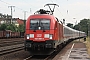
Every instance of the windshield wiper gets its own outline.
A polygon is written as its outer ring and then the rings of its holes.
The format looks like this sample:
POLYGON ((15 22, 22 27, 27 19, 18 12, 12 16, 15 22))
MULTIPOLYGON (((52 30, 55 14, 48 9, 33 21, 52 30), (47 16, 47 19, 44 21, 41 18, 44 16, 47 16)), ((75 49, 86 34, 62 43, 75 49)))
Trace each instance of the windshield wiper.
POLYGON ((38 22, 37 22, 34 28, 34 32, 36 32, 36 28, 38 27, 38 22))

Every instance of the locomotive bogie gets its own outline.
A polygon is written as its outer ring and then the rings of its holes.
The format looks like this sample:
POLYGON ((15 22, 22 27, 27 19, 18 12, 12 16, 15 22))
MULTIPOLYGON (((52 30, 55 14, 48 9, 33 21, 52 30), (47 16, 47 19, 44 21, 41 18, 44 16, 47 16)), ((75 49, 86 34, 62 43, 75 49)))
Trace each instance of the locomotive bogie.
POLYGON ((49 55, 53 52, 56 51, 57 47, 57 43, 56 42, 58 41, 52 40, 48 40, 44 42, 35 42, 31 40, 26 40, 25 43, 25 50, 30 52, 31 55, 49 55))

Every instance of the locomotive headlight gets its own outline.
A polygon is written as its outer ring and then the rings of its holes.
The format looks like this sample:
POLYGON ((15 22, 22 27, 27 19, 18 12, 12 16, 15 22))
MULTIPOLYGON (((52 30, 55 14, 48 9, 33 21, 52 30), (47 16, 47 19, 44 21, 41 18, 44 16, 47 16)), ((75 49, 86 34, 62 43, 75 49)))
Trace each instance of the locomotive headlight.
POLYGON ((27 39, 31 38, 30 37, 30 35, 27 35, 27 39))
POLYGON ((49 38, 49 34, 45 34, 44 37, 45 38, 49 38))
POLYGON ((34 38, 34 34, 30 34, 30 38, 34 38))
POLYGON ((44 38, 47 38, 52 39, 53 35, 51 34, 46 34, 45 33, 44 38))
POLYGON ((27 39, 32 38, 34 38, 34 34, 28 34, 27 37, 27 39))
POLYGON ((52 39, 53 37, 54 36, 50 34, 49 37, 49 39, 52 39))

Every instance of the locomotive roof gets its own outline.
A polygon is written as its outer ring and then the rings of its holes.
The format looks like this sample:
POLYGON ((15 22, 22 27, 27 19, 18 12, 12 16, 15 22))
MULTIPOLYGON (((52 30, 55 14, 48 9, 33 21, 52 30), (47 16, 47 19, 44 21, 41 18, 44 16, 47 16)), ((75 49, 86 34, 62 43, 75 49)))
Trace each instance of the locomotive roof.
POLYGON ((84 33, 86 33, 78 30, 76 30, 71 28, 65 25, 63 25, 64 27, 72 31, 77 32, 84 33))
POLYGON ((44 14, 34 14, 30 16, 47 16, 52 17, 54 15, 44 14))
POLYGON ((40 18, 52 19, 56 20, 56 19, 53 15, 45 14, 33 14, 35 15, 31 15, 30 14, 29 19, 33 19, 40 18))

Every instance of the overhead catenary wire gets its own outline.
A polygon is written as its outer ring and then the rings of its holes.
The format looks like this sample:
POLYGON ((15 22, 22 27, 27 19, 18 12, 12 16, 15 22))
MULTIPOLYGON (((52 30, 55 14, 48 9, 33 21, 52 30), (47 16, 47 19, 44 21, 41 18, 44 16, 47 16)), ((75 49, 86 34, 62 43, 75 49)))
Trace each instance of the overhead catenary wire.
MULTIPOLYGON (((0 1, 6 4, 6 7, 8 5, 12 6, 13 5, 9 3, 1 0, 0 1)), ((14 6, 18 9, 24 11, 26 10, 23 10, 23 9, 16 6, 14 6)))
MULTIPOLYGON (((12 8, 14 7, 18 9, 23 11, 24 13, 24 20, 26 20, 26 12, 29 12, 27 11, 26 11, 16 6, 12 6, 10 3, 0 0, 2 2, 5 4, 7 5, 5 6, 9 5, 8 8, 10 7, 11 9, 11 17, 12 15, 12 8)), ((11 25, 12 23, 12 17, 11 19, 11 25)), ((14 10, 15 12, 15 9, 14 10)))
MULTIPOLYGON (((63 9, 64 12, 65 11, 66 11, 65 15, 63 14, 62 13, 58 7, 57 9, 60 13, 60 14, 63 18, 63 19, 67 20, 67 19, 71 20, 72 19, 70 15, 69 17, 69 10, 67 9, 65 9, 64 10, 62 6, 59 7, 63 9)), ((58 0, 54 0, 57 2, 58 2, 58 0)), ((68 0, 67 0, 67 4, 68 4, 68 0)), ((50 1, 54 2, 52 0, 50 1)), ((67 6, 67 8, 68 8, 68 7, 67 6)))
MULTIPOLYGON (((56 7, 58 11, 59 11, 63 18, 64 16, 61 12, 59 8, 56 7)), ((53 3, 54 3, 53 0, 50 1, 53 3)))
MULTIPOLYGON (((69 12, 69 10, 67 8, 66 11, 67 15, 69 12)), ((64 11, 66 9, 64 9, 61 7, 64 11)), ((57 0, 55 1, 59 2, 57 0)), ((67 1, 68 1, 69 0, 67 0, 67 1)))
MULTIPOLYGON (((84 10, 83 10, 78 13, 71 15, 73 16, 77 16, 82 14, 80 13, 86 13, 88 11, 90 11, 90 10, 86 9, 84 10)), ((69 10, 67 8, 67 13, 69 18, 72 16, 69 16, 69 10)), ((69 4, 69 0, 65 0, 67 1, 67 4, 69 4)), ((57 1, 58 3, 58 0, 54 0, 57 1)), ((72 19, 73 19, 73 18, 72 17, 72 19)))
POLYGON ((10 4, 1 0, 0 1, 6 4, 10 5, 10 4))

